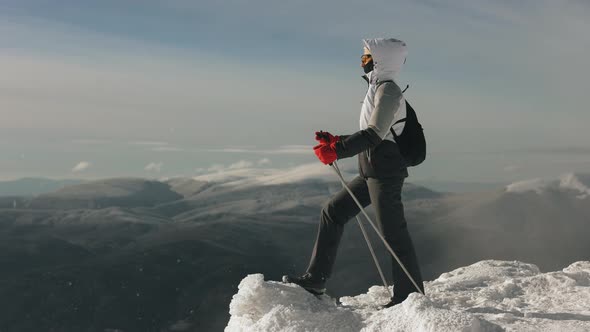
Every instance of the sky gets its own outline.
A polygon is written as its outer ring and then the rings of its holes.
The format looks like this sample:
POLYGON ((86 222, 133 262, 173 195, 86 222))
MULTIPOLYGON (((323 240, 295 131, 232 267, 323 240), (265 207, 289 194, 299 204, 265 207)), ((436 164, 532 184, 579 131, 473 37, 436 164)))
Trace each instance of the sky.
MULTIPOLYGON (((0 0, 0 180, 35 177, 88 179, 121 176, 162 177, 193 176, 239 168, 288 168, 318 162, 312 150, 315 130, 326 130, 338 135, 357 132, 360 104, 366 88, 359 63, 363 38, 392 37, 407 41, 409 56, 397 83, 411 86, 405 96, 413 105, 425 130, 428 147, 427 162, 410 170, 411 179, 437 181, 504 182, 590 170, 590 137, 586 82, 590 74, 590 4, 586 1, 548 0, 498 1, 478 0, 361 1, 204 1, 170 0, 166 1, 0 0)), ((346 167, 355 168, 355 160, 343 160, 346 167)))

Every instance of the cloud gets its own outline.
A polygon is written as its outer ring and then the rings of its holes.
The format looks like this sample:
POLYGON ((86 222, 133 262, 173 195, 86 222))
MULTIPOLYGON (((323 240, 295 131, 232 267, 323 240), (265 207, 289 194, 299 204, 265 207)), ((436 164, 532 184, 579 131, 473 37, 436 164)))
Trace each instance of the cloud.
POLYGON ((195 169, 195 172, 200 173, 204 173, 205 171, 217 173, 229 171, 238 170, 248 169, 254 166, 254 163, 249 161, 244 160, 240 160, 240 161, 233 163, 226 167, 225 165, 221 164, 215 164, 211 165, 206 171, 204 168, 199 168, 195 169))
POLYGON ((73 142, 71 143, 78 144, 96 145, 112 143, 112 140, 104 139, 75 139, 71 141, 73 142))
POLYGON ((312 155, 313 153, 312 145, 284 145, 277 148, 265 149, 259 149, 250 147, 248 148, 244 148, 234 147, 218 149, 207 149, 204 151, 213 152, 239 153, 267 154, 291 154, 308 155, 312 155))
MULTIPOLYGON (((339 181, 332 168, 315 161, 314 163, 306 164, 285 169, 259 168, 224 168, 223 165, 218 165, 209 169, 211 173, 200 175, 193 177, 194 180, 212 182, 231 187, 242 188, 254 185, 275 185, 308 181, 317 181, 326 182, 339 181)), ((340 168, 346 178, 350 178, 356 175, 356 169, 352 170, 340 168)))
POLYGON ((573 173, 562 174, 559 178, 559 188, 567 189, 579 192, 578 198, 583 199, 590 197, 590 189, 588 181, 588 176, 581 175, 577 175, 573 173))
POLYGON ((313 152, 312 145, 287 145, 283 146, 278 148, 279 149, 270 150, 266 151, 270 154, 302 154, 313 155, 313 152))
MULTIPOLYGON (((340 79, 327 75, 321 83, 309 77, 313 70, 303 71, 298 68, 255 61, 247 64, 217 53, 212 54, 196 49, 189 49, 156 43, 141 45, 120 40, 120 35, 94 35, 94 29, 81 29, 51 20, 31 19, 24 16, 16 19, 3 20, 0 12, 0 31, 10 32, 0 35, 0 45, 9 45, 0 55, 0 71, 5 80, 0 80, 0 106, 9 113, 0 123, 0 129, 62 130, 64 136, 82 132, 95 136, 103 135, 121 141, 156 133, 170 137, 177 135, 194 142, 210 142, 213 138, 222 145, 235 144, 235 137, 253 137, 252 132, 264 132, 268 123, 289 122, 284 129, 292 133, 277 137, 285 141, 295 141, 314 110, 304 108, 300 100, 310 101, 317 97, 319 88, 340 79), (243 88, 232 90, 232 98, 228 98, 225 90, 214 88, 230 75, 234 84, 243 88), (271 73, 290 78, 280 86, 266 84, 271 73), (228 119, 241 119, 247 108, 250 120, 244 119, 244 125, 236 126, 228 119), (280 112, 270 112, 271 105, 282 104, 280 112), (68 118, 68 126, 63 128, 63 118, 68 118), (54 77, 60 77, 60 84, 55 84, 54 77), (205 69, 201 65, 205 60, 208 64, 205 69), (232 135, 218 135, 230 131, 232 135)), ((312 102, 318 108, 341 107, 335 98, 327 98, 327 94, 336 94, 335 89, 312 102)), ((244 144, 266 142, 269 137, 259 135, 254 139, 246 139, 244 144)), ((182 151, 184 150, 155 144, 153 151, 182 151)))
POLYGON ((193 171, 198 175, 195 177, 205 181, 224 182, 231 180, 242 179, 260 176, 263 175, 268 175, 275 170, 264 169, 259 167, 267 166, 271 163, 268 158, 264 158, 255 163, 251 161, 243 160, 238 161, 227 166, 218 163, 212 165, 208 168, 197 168, 193 171))
POLYGON ((550 181, 545 179, 539 178, 534 178, 536 179, 524 180, 515 182, 510 184, 506 186, 505 190, 506 192, 521 193, 529 191, 533 191, 540 194, 550 185, 550 181))
POLYGON ((80 161, 76 166, 72 168, 72 172, 80 172, 85 170, 89 168, 92 164, 90 162, 84 161, 80 161))
POLYGON ((176 152, 185 151, 184 149, 179 147, 165 146, 159 146, 151 149, 151 151, 160 152, 176 152))
POLYGON ((507 172, 512 172, 520 170, 523 167, 519 165, 508 165, 504 167, 503 170, 507 172))
POLYGON ((207 171, 212 172, 220 172, 224 170, 225 168, 226 167, 222 164, 214 164, 208 168, 207 171))
MULTIPOLYGON (((17 135, 50 141, 58 134, 70 137, 106 137, 122 142, 142 138, 176 141, 180 137, 209 148, 212 141, 222 147, 238 143, 246 147, 228 147, 224 152, 257 154, 252 160, 271 155, 294 154, 313 157, 311 146, 286 146, 291 142, 299 143, 318 126, 344 134, 357 130, 359 103, 363 91, 357 63, 361 37, 394 34, 407 41, 411 52, 400 80, 413 86, 406 94, 414 103, 434 148, 482 150, 484 136, 494 137, 494 148, 523 146, 523 137, 542 146, 550 139, 565 143, 590 141, 590 131, 585 130, 590 118, 586 105, 590 28, 588 1, 543 0, 533 1, 450 0, 445 2, 428 0, 381 4, 366 23, 350 20, 367 10, 359 1, 317 2, 294 3, 266 0, 238 3, 228 11, 221 2, 156 1, 148 2, 139 14, 108 1, 99 6, 75 5, 77 11, 90 19, 58 17, 59 13, 31 9, 30 15, 11 15, 10 9, 0 13, 0 44, 6 46, 0 55, 0 108, 7 114, 0 123, 0 131, 13 130, 17 135), (148 30, 133 24, 113 24, 107 27, 96 17, 112 17, 120 23, 127 19, 149 24, 148 30), (225 77, 232 77, 232 98, 221 88, 225 77), (320 56, 311 64, 308 60, 310 48, 320 56), (147 19, 162 7, 157 24, 147 19), (270 141, 282 148, 255 148, 270 141), (287 78, 280 85, 266 84, 278 77, 287 78), (215 12, 215 20, 200 19, 215 12), (492 128, 507 128, 497 135, 492 128), (145 33, 155 28, 158 34, 145 33), (453 105, 440 111, 441 105, 453 105), (461 144, 452 143, 457 136, 461 144), (63 118, 69 121, 64 129, 63 118)), ((187 150, 162 144, 144 145, 156 152, 192 151, 193 144, 183 144, 187 150)), ((419 171, 437 174, 441 168, 427 166, 419 171)), ((452 160, 447 167, 461 170, 461 163, 452 160)), ((17 2, 11 8, 30 7, 17 2)), ((502 172, 503 163, 498 163, 496 170, 502 172)))
POLYGON ((160 172, 163 165, 162 161, 158 163, 152 162, 145 166, 144 170, 148 171, 149 172, 160 172))
POLYGON ((331 167, 322 164, 317 162, 294 167, 284 170, 278 170, 272 174, 267 175, 255 178, 256 182, 266 185, 275 185, 287 183, 293 183, 312 180, 327 181, 331 182, 333 181, 337 181, 337 178, 331 167))
POLYGON ((230 165, 228 168, 231 169, 238 169, 249 168, 253 166, 254 164, 251 162, 243 160, 240 161, 230 165))
POLYGON ((590 196, 590 176, 583 174, 577 174, 570 172, 568 173, 561 174, 557 180, 552 179, 538 178, 516 182, 512 183, 505 187, 505 192, 522 193, 530 191, 541 194, 549 190, 565 190, 577 192, 577 198, 584 199, 590 196))
POLYGON ((151 146, 165 146, 169 144, 167 142, 157 141, 130 141, 132 142, 128 142, 128 144, 132 145, 151 146))
POLYGON ((542 146, 526 148, 517 148, 509 151, 519 153, 525 153, 540 154, 571 155, 590 156, 590 147, 586 146, 570 146, 542 146))

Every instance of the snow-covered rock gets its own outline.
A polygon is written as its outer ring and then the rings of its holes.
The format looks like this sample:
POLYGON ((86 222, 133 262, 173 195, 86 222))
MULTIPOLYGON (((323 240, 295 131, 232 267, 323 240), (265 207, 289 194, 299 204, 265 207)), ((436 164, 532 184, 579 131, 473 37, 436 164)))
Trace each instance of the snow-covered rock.
POLYGON ((341 297, 338 302, 326 295, 318 298, 297 286, 273 281, 265 281, 262 274, 250 275, 243 279, 230 305, 231 317, 225 332, 268 331, 431 331, 441 332, 450 331, 590 331, 590 261, 575 262, 561 271, 541 273, 535 265, 514 261, 503 261, 487 260, 443 274, 438 279, 425 283, 427 297, 414 292, 403 303, 387 309, 380 309, 380 305, 388 301, 389 294, 383 286, 373 286, 364 294, 352 297, 341 297))

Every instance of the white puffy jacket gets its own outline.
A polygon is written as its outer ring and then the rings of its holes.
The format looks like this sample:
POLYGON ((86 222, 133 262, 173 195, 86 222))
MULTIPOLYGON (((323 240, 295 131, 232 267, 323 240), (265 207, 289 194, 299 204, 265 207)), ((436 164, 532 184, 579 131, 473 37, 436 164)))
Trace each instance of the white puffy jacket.
MULTIPOLYGON (((364 45, 370 50, 374 64, 374 68, 365 78, 369 84, 361 109, 360 120, 360 130, 352 135, 344 136, 336 145, 336 152, 339 159, 359 155, 359 168, 362 176, 371 177, 407 176, 407 169, 390 129, 395 122, 406 117, 406 104, 401 90, 395 81, 397 75, 405 61, 407 53, 406 45, 402 40, 379 38, 363 40, 364 45)), ((404 127, 404 121, 394 126, 395 135, 400 135, 404 127)))
MULTIPOLYGON (((360 121, 360 129, 363 130, 370 128, 383 140, 384 139, 395 141, 392 134, 389 129, 397 121, 406 117, 406 109, 405 100, 400 90, 399 86, 395 83, 395 79, 405 61, 407 54, 407 50, 405 42, 395 39, 381 39, 364 39, 363 43, 370 51, 373 59, 374 67, 373 71, 366 75, 369 86, 361 108, 360 121)), ((400 135, 403 130, 404 122, 400 122, 394 128, 396 134, 400 135)))

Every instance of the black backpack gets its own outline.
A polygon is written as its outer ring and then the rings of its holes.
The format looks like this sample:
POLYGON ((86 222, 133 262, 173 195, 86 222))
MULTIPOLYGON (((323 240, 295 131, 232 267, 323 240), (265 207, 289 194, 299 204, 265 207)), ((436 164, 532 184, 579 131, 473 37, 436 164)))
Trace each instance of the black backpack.
POLYGON ((426 154, 426 143, 425 138, 421 124, 418 121, 415 111, 406 100, 406 118, 396 121, 394 125, 402 122, 406 122, 402 133, 398 136, 393 129, 393 125, 390 129, 405 161, 407 166, 416 166, 420 164, 425 160, 426 154))

